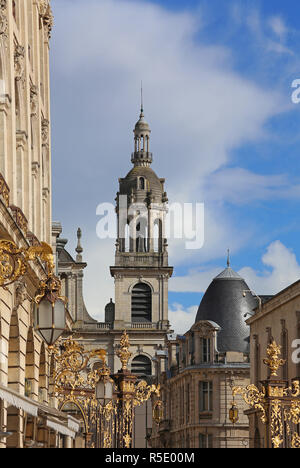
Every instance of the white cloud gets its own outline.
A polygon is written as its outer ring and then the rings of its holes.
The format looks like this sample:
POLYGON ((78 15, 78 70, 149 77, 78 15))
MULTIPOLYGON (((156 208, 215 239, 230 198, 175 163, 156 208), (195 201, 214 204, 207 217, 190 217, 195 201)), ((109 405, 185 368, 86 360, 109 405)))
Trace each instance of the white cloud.
MULTIPOLYGON (((262 258, 262 263, 265 267, 260 271, 256 271, 250 267, 244 267, 238 272, 245 280, 250 288, 258 294, 267 295, 271 294, 276 294, 293 283, 300 279, 300 265, 297 260, 295 253, 289 249, 279 241, 275 241, 269 245, 265 253, 262 258)), ((211 282, 224 268, 220 267, 215 268, 191 269, 187 275, 175 277, 170 280, 170 291, 175 292, 193 292, 204 293, 211 282)))
POLYGON ((195 321, 196 315, 199 306, 192 306, 185 309, 181 304, 173 303, 169 309, 169 319, 171 323, 172 328, 176 334, 184 334, 191 328, 195 321))
POLYGON ((269 25, 272 31, 280 40, 280 41, 284 41, 288 32, 288 28, 284 20, 281 16, 272 16, 269 20, 269 25))
POLYGON ((239 272, 246 280, 251 288, 258 294, 276 294, 290 285, 300 279, 300 266, 297 260, 295 253, 282 244, 280 241, 275 241, 268 247, 267 251, 262 258, 262 263, 267 267, 261 271, 256 271, 248 267, 244 268, 239 272))
POLYGON ((295 199, 300 197, 300 184, 293 184, 288 176, 283 174, 275 175, 264 175, 255 173, 242 168, 237 167, 224 169, 216 172, 207 178, 205 191, 206 195, 209 200, 222 201, 230 202, 238 205, 242 205, 257 200, 295 199))
POLYGON ((130 156, 133 145, 132 127, 138 116, 140 80, 144 82, 145 106, 146 116, 152 127, 151 143, 154 156, 153 168, 160 177, 165 176, 170 201, 206 201, 206 240, 204 249, 197 253, 186 250, 174 243, 170 247, 170 262, 193 264, 214 259, 224 255, 228 247, 238 250, 246 244, 251 236, 251 227, 240 229, 213 197, 213 206, 205 196, 205 180, 230 162, 232 150, 247 142, 256 142, 265 136, 264 127, 269 119, 285 110, 282 98, 274 89, 265 89, 239 74, 232 65, 234 52, 228 48, 202 44, 196 40, 196 33, 204 24, 200 13, 173 13, 147 2, 130 0, 53 0, 56 27, 53 33, 52 48, 52 104, 54 144, 53 144, 55 216, 63 218, 64 230, 69 232, 78 213, 86 233, 86 258, 89 264, 85 274, 85 292, 89 313, 98 316, 113 293, 113 282, 110 277, 109 266, 113 262, 114 242, 97 244, 95 208, 99 203, 113 201, 118 188, 117 179, 124 176, 131 169, 130 156))

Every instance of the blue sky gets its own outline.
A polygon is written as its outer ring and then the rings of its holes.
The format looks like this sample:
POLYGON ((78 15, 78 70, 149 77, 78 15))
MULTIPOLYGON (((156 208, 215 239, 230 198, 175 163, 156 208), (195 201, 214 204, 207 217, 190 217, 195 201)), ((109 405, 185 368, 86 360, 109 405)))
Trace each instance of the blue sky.
POLYGON ((113 202, 118 188, 118 178, 125 176, 131 167, 130 159, 133 143, 132 129, 138 117, 140 80, 144 81, 145 113, 152 129, 153 168, 160 177, 165 177, 170 201, 205 202, 205 245, 200 251, 186 251, 182 242, 170 244, 170 263, 175 266, 175 277, 170 283, 170 318, 177 332, 183 333, 182 322, 187 328, 192 323, 202 295, 215 275, 226 266, 226 250, 231 248, 233 268, 242 273, 251 288, 262 294, 273 294, 300 277, 299 216, 300 180, 299 146, 300 140, 300 105, 291 103, 292 82, 300 77, 299 36, 300 3, 296 1, 164 0, 52 0, 55 22, 51 48, 53 177, 53 216, 64 224, 64 237, 70 238, 69 251, 74 252, 77 226, 82 226, 85 255, 88 266, 85 276, 85 297, 89 312, 102 321, 104 304, 113 296, 113 284, 108 267, 113 261, 114 241, 100 241, 96 235, 96 206, 102 202, 113 202))

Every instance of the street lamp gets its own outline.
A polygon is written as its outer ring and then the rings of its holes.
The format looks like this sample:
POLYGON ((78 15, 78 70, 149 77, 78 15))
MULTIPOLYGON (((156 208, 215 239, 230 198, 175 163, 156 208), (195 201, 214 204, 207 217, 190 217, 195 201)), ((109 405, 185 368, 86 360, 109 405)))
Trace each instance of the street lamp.
POLYGON ((99 381, 96 385, 96 398, 102 406, 104 406, 111 401, 112 401, 113 397, 114 387, 114 382, 110 377, 110 370, 104 363, 101 369, 100 370, 100 377, 99 381))
POLYGON ((61 280, 54 275, 54 258, 51 246, 43 242, 39 245, 30 247, 28 249, 18 248, 14 242, 2 239, 0 242, 0 287, 6 287, 16 281, 27 272, 29 262, 39 259, 46 264, 47 278, 41 281, 37 292, 33 301, 34 305, 33 316, 34 314, 34 326, 48 346, 53 346, 57 339, 62 335, 65 330, 66 316, 66 298, 60 296, 61 284, 61 280))
POLYGON ((230 408, 229 413, 229 418, 233 425, 235 425, 239 420, 239 412, 238 408, 235 403, 234 401, 232 404, 231 410, 230 408))
POLYGON ((120 448, 131 448, 132 444, 135 413, 135 408, 143 404, 152 398, 157 399, 154 408, 154 421, 159 423, 163 415, 163 403, 159 400, 160 394, 160 386, 150 385, 144 380, 137 381, 137 377, 131 373, 127 366, 131 356, 129 338, 125 331, 121 339, 117 354, 122 364, 122 368, 118 373, 111 375, 111 371, 106 364, 106 351, 100 350, 86 351, 82 345, 70 338, 64 341, 61 347, 57 344, 53 349, 56 364, 53 372, 54 394, 58 400, 60 409, 66 408, 70 404, 75 404, 81 411, 84 423, 87 447, 120 448), (102 365, 97 369, 92 370, 92 358, 100 359, 102 365))
POLYGON ((60 336, 64 333, 66 320, 66 299, 60 296, 60 292, 61 284, 60 280, 53 275, 51 273, 45 281, 40 283, 40 287, 34 299, 34 326, 43 339, 49 347, 53 346, 60 336))

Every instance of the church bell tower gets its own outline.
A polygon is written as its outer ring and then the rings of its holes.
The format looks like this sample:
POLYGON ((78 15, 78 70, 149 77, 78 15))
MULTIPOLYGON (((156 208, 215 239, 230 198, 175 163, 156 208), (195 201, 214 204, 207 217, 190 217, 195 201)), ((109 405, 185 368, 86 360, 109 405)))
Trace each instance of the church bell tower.
POLYGON ((173 268, 168 265, 168 246, 165 229, 168 200, 164 186, 165 180, 158 177, 151 167, 153 158, 150 149, 150 126, 145 120, 142 106, 140 116, 134 130, 134 151, 131 158, 133 167, 126 177, 119 179, 119 189, 116 200, 117 204, 116 208, 118 224, 118 235, 116 243, 115 265, 111 269, 111 274, 115 280, 115 306, 114 329, 166 331, 169 329, 168 312, 168 280, 172 276, 173 268))

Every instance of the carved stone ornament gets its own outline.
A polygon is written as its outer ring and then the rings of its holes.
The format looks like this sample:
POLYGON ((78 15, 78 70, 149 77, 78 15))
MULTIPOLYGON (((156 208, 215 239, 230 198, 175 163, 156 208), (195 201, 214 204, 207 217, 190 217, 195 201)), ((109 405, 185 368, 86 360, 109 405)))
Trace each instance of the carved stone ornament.
POLYGON ((7 0, 0 0, 0 37, 4 38, 4 40, 6 40, 8 36, 8 28, 7 11, 6 9, 7 5, 7 0))
POLYGON ((54 20, 49 0, 39 0, 39 14, 45 28, 45 32, 47 36, 48 39, 52 38, 51 37, 51 32, 53 27, 54 21, 54 20))
POLYGON ((43 118, 42 121, 41 125, 42 133, 42 139, 43 145, 48 146, 49 146, 49 126, 50 124, 48 120, 43 118))
POLYGON ((25 301, 25 300, 29 299, 27 292, 27 290, 26 285, 24 280, 20 280, 15 283, 16 284, 15 297, 15 310, 17 310, 25 301))
POLYGON ((35 116, 37 115, 38 103, 38 89, 36 85, 31 84, 30 91, 30 96, 31 112, 31 116, 35 116))
POLYGON ((15 71, 15 80, 24 82, 24 73, 25 69, 24 65, 25 53, 25 49, 24 47, 19 45, 20 44, 16 44, 15 47, 14 59, 15 71))

